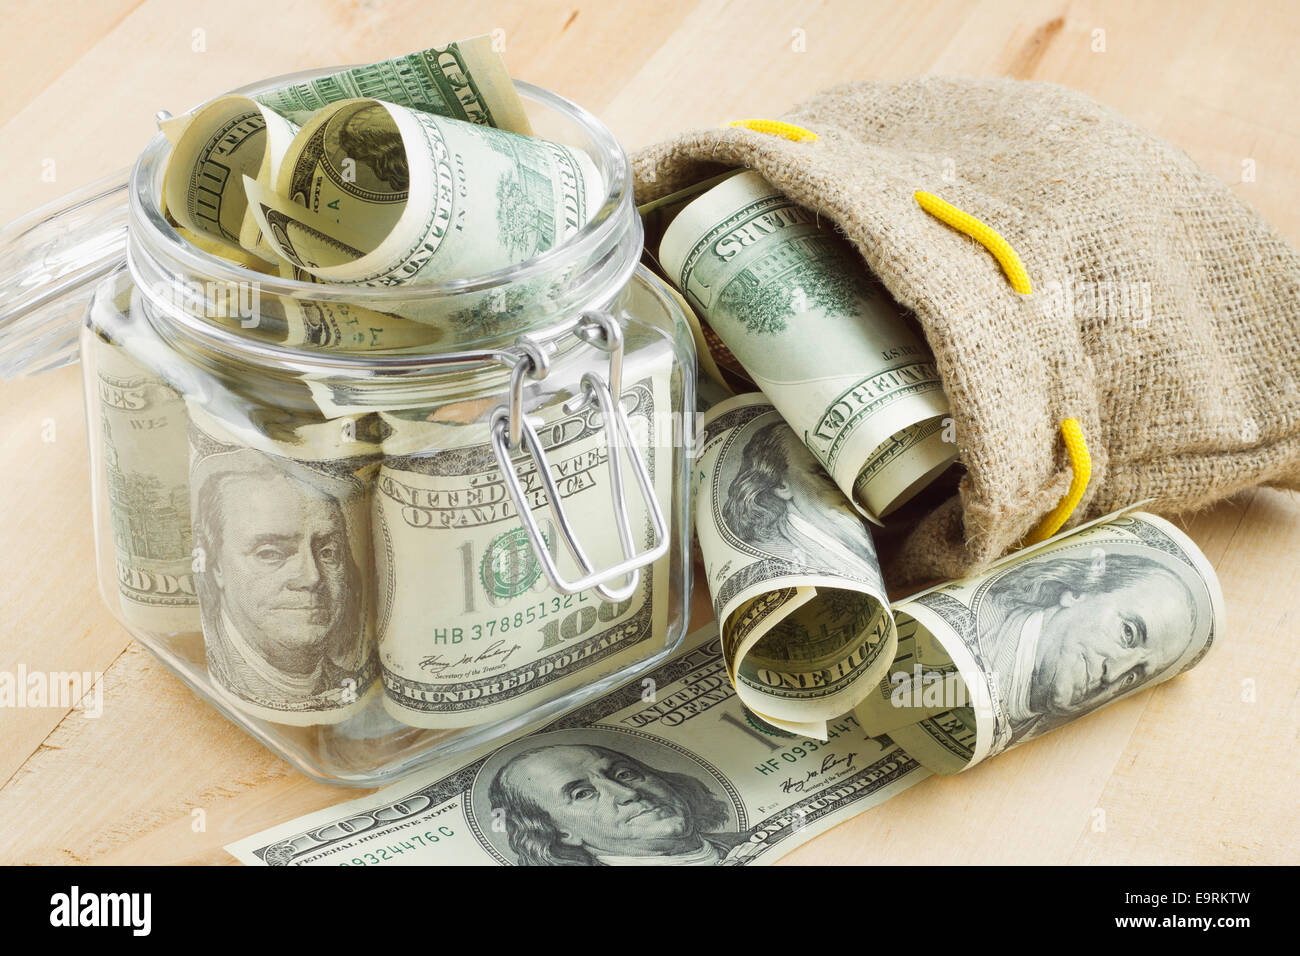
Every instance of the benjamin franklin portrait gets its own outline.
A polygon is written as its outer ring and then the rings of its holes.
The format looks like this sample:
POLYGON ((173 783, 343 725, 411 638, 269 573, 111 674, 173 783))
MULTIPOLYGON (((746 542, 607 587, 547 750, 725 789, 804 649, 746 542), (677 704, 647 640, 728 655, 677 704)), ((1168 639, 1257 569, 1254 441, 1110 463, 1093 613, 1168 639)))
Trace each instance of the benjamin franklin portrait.
POLYGON ((519 865, 720 865, 741 862, 750 849, 733 822, 735 812, 711 785, 695 773, 670 770, 629 753, 629 747, 611 747, 594 741, 620 742, 613 733, 590 732, 544 736, 543 740, 525 741, 487 774, 488 819, 500 819, 508 848, 519 865))
POLYGON ((1211 623, 1202 583, 1191 568, 1150 548, 1119 547, 1088 554, 1047 554, 1012 569, 992 582, 977 609, 979 647, 993 672, 1010 724, 994 745, 994 752, 1038 735, 1092 711, 1142 685, 1158 681, 1169 674, 1193 644, 1201 647, 1211 623))
POLYGON ((351 549, 344 506, 336 495, 277 466, 271 457, 246 449, 200 461, 195 468, 194 539, 204 564, 197 577, 209 670, 222 687, 251 702, 292 710, 322 709, 362 688, 370 654, 362 619, 363 577, 351 549))
POLYGON ((725 525, 739 540, 797 565, 833 569, 846 575, 875 582, 879 579, 873 542, 867 529, 794 430, 779 418, 771 422, 763 415, 752 435, 741 434, 738 439, 744 443, 734 475, 724 475, 720 492, 722 516, 725 525))
POLYGON ((408 190, 410 180, 407 153, 401 136, 391 116, 383 106, 369 105, 353 112, 345 112, 345 118, 338 125, 337 144, 334 148, 338 159, 349 158, 355 161, 359 185, 377 189, 382 182, 389 192, 403 193, 408 190))

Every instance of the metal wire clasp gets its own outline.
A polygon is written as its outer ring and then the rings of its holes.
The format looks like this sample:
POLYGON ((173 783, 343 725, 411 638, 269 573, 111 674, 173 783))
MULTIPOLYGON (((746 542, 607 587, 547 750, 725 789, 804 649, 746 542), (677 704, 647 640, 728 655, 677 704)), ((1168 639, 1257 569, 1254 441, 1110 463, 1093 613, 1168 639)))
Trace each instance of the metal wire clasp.
POLYGON ((599 409, 606 437, 607 463, 615 522, 623 560, 597 571, 576 537, 537 432, 523 411, 523 391, 525 376, 539 381, 549 373, 549 352, 534 340, 522 335, 516 343, 518 358, 511 375, 509 404, 496 407, 490 419, 491 443, 505 482, 536 555, 550 584, 559 592, 572 594, 593 588, 606 601, 619 602, 628 599, 638 587, 640 570, 666 554, 669 544, 666 524, 649 474, 632 435, 629 421, 620 401, 623 348, 622 329, 618 321, 606 312, 583 312, 572 332, 579 338, 611 355, 607 379, 594 372, 586 372, 581 379, 582 394, 563 408, 570 415, 596 404, 599 409), (523 447, 535 460, 537 474, 554 515, 561 541, 585 575, 574 582, 561 576, 530 507, 510 456, 511 448, 523 447), (625 449, 653 527, 652 545, 648 550, 636 553, 624 484, 620 448, 625 449), (625 577, 623 585, 614 588, 609 582, 625 577))

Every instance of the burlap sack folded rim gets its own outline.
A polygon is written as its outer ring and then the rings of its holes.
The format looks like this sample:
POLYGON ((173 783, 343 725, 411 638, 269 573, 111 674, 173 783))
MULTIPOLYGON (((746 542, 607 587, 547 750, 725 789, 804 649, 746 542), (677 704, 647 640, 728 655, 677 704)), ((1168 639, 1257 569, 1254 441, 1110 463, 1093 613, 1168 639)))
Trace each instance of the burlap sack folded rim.
POLYGON ((754 167, 791 198, 837 225, 896 299, 918 317, 950 399, 964 473, 959 492, 920 520, 888 572, 895 583, 964 576, 1012 551, 1067 491, 1072 475, 1058 429, 1065 418, 1079 419, 1092 456, 1092 478, 1065 528, 1152 497, 1149 508, 1167 513, 1191 511, 1254 484, 1300 485, 1300 361, 1271 338, 1243 361, 1207 359, 1232 331, 1258 332, 1276 308, 1288 335, 1300 332, 1300 257, 1255 212, 1179 150, 1081 93, 1053 84, 1019 80, 930 77, 896 83, 849 82, 824 91, 777 118, 817 133, 810 144, 731 126, 693 130, 632 154, 637 202, 647 202, 732 166, 754 167), (1035 285, 1031 295, 1016 294, 988 250, 924 212, 912 198, 916 190, 930 191, 994 227, 1017 250, 1035 285), (1158 301, 1145 316, 1081 317, 1073 296, 1089 283, 1147 289, 1158 301), (1268 407, 1277 393, 1242 384, 1262 363, 1286 379, 1286 409, 1268 407), (1176 389, 1218 382, 1222 395, 1142 395, 1144 379, 1176 389))

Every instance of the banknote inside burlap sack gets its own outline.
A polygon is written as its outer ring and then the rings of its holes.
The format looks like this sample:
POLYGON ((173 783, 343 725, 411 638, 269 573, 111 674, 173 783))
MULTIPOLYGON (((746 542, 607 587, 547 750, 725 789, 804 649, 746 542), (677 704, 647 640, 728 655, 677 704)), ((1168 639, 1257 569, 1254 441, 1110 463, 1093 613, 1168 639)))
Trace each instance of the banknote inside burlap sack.
POLYGON ((1187 511, 1257 483, 1295 488, 1300 480, 1300 255, 1227 187, 1171 145, 1084 95, 1052 84, 1011 80, 927 78, 896 83, 857 82, 821 92, 780 118, 818 134, 807 143, 742 128, 697 129, 633 154, 637 201, 643 204, 736 165, 754 167, 792 199, 837 223, 897 300, 915 313, 932 349, 951 405, 964 473, 956 494, 919 518, 890 569, 891 584, 966 575, 1013 549, 1067 493, 1072 474, 1059 429, 1064 418, 1078 419, 1092 457, 1091 481, 1066 527, 1147 498, 1162 513, 1187 511), (913 195, 918 189, 933 193, 997 230, 1020 256, 1033 284, 1030 295, 1015 292, 989 250, 920 209, 913 195))

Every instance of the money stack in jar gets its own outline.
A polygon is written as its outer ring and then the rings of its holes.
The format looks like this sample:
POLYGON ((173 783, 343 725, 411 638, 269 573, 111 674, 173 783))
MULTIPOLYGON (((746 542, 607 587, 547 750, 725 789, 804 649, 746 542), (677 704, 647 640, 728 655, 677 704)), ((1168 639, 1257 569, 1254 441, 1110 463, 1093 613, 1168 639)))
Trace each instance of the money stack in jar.
MULTIPOLYGON (((348 724, 363 739, 415 728, 451 731, 516 718, 568 691, 646 658, 666 639, 669 591, 666 531, 654 563, 611 583, 571 593, 551 586, 536 552, 540 542, 557 576, 569 582, 625 556, 673 498, 672 462, 655 462, 650 436, 682 374, 670 345, 594 322, 561 341, 536 343, 538 363, 607 363, 615 398, 536 384, 506 448, 515 468, 501 469, 494 412, 516 377, 511 368, 468 364, 426 379, 368 381, 247 367, 201 338, 164 339, 146 317, 166 307, 138 282, 118 306, 129 320, 99 331, 92 343, 120 608, 130 624, 154 633, 196 636, 209 682, 230 709, 289 729, 348 724), (634 482, 611 461, 616 417, 630 424, 628 438, 648 479, 611 526, 608 503, 634 482), (562 498, 567 519, 520 515, 519 501, 541 513, 562 498), (581 332, 609 347, 583 359, 581 332), (566 553, 565 538, 585 542, 590 553, 566 553)), ((264 296, 250 309, 204 310, 202 319, 252 341, 328 356, 421 356, 469 349, 534 330, 548 300, 585 261, 481 294, 419 295, 531 261, 579 234, 605 203, 608 184, 585 150, 535 136, 519 94, 486 36, 243 96, 229 94, 160 124, 172 147, 160 198, 169 226, 195 249, 256 273, 309 285, 308 294, 264 296), (397 290, 391 311, 348 300, 349 290, 397 290)))

